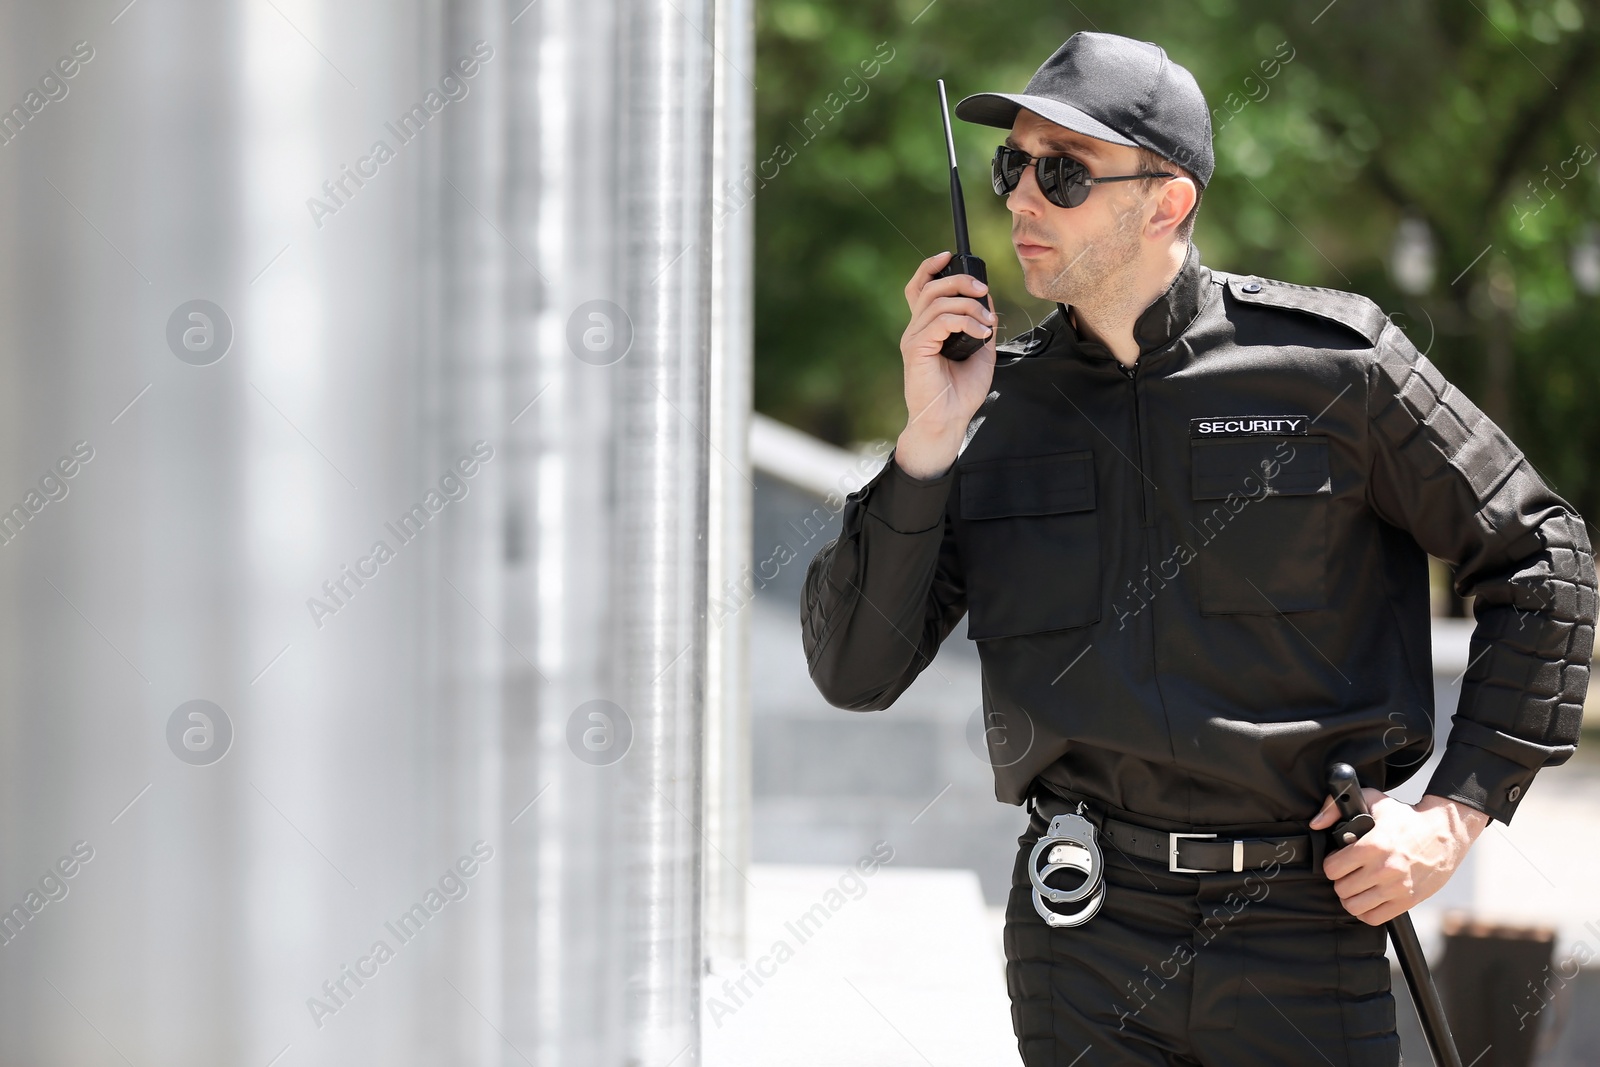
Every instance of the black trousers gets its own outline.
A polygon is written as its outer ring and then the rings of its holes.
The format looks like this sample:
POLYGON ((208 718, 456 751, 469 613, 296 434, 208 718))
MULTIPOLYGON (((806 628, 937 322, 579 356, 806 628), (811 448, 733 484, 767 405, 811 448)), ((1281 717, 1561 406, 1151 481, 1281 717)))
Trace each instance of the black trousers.
MULTIPOLYGON (((1276 1067, 1325 1064, 1331 1067, 1396 1067, 1401 1059, 1383 930, 1346 913, 1325 874, 1303 865, 1205 874, 1171 873, 1164 864, 1126 856, 1104 838, 1106 896, 1099 913, 1079 927, 1049 928, 1033 907, 1027 866, 1032 848, 1053 815, 1072 809, 1057 800, 1040 798, 1027 830, 1019 839, 1004 929, 1007 983, 1019 1049, 1026 1067, 1276 1067)), ((1278 823, 1257 832, 1294 833, 1306 829, 1278 823)), ((1113 810, 1113 816, 1139 822, 1135 816, 1113 810)))

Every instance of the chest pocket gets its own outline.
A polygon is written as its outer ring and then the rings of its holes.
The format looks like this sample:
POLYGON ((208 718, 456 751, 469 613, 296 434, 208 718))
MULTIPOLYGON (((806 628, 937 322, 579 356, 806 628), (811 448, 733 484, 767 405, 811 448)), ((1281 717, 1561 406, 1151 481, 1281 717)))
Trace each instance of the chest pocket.
POLYGON ((1090 625, 1099 620, 1099 538, 1092 450, 979 462, 961 468, 958 537, 968 596, 968 636, 975 639, 1018 635, 1090 625))
POLYGON ((1332 494, 1327 438, 1315 436, 1254 436, 1191 441, 1192 483, 1200 583, 1200 609, 1203 614, 1271 614, 1321 609, 1327 606, 1327 543, 1328 503, 1332 494))

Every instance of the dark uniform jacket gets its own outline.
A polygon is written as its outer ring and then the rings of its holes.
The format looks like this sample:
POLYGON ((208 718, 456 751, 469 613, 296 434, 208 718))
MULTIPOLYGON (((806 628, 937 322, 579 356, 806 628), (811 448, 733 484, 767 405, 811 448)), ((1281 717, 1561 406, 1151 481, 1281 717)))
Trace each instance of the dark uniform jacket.
POLYGON ((1366 785, 1391 790, 1429 759, 1435 739, 1428 553, 1451 564, 1457 592, 1474 598, 1476 625, 1447 746, 1426 790, 1509 821, 1539 768, 1567 761, 1578 742, 1596 615, 1596 571, 1584 522, 1483 413, 1449 383, 1369 298, 1205 268, 1193 245, 1172 284, 1135 322, 1140 358, 1127 372, 1102 345, 1077 338, 1062 304, 1034 330, 1000 345, 992 387, 950 472, 926 482, 911 478, 893 461, 845 501, 841 533, 809 563, 801 616, 810 675, 830 704, 856 710, 887 709, 924 668, 964 613, 981 658, 986 731, 999 800, 1020 805, 1036 778, 1150 818, 1194 825, 1309 819, 1323 802, 1329 760, 1350 761, 1366 785))

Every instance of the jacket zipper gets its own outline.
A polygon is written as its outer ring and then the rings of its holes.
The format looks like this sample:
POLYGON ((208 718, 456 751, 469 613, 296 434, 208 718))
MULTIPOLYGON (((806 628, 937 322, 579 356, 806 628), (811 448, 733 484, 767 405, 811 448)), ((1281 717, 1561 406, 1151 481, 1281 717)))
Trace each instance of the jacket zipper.
POLYGON ((1138 406, 1137 373, 1139 363, 1137 360, 1131 368, 1118 364, 1130 382, 1132 394, 1133 417, 1135 432, 1136 460, 1140 479, 1138 484, 1140 507, 1140 520, 1141 529, 1148 525, 1148 519, 1146 497, 1146 476, 1144 470, 1142 450, 1142 433, 1138 406))

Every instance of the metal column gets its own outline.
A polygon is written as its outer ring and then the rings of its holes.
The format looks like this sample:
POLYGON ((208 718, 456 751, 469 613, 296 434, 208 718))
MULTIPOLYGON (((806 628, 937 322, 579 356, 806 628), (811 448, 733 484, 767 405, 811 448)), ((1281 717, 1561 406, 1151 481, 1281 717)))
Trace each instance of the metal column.
MULTIPOLYGON (((712 4, 610 0, 137 0, 130 4, 9 5, 0 10, 0 127, 0 769, 0 1046, 18 1062, 659 1065, 697 1062, 711 443, 749 391, 735 362, 712 420, 712 4)), ((718 305, 734 336, 749 329, 737 282, 718 305)), ((741 544, 736 518, 723 519, 718 550, 741 544)))
POLYGON ((751 566, 751 517, 753 484, 749 447, 752 393, 754 205, 752 201, 754 117, 754 27, 751 0, 716 0, 716 121, 711 205, 713 220, 710 433, 709 611, 706 719, 705 824, 709 846, 704 856, 706 951, 709 961, 735 961, 745 957, 746 877, 750 854, 751 768, 749 684, 749 614, 741 599, 729 591, 741 589, 751 566))

